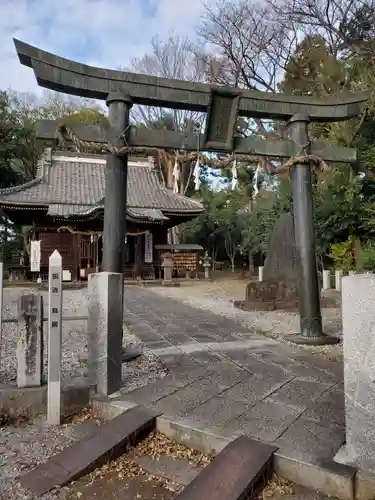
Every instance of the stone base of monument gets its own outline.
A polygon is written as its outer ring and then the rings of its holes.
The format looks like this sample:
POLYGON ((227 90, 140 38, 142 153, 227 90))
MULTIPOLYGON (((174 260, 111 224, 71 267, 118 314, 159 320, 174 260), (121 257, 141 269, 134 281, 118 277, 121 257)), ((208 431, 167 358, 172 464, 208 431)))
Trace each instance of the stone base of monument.
POLYGON ((350 451, 348 446, 344 444, 335 455, 334 462, 340 464, 347 466, 352 467, 357 471, 354 480, 355 481, 354 486, 355 496, 356 500, 373 500, 375 497, 375 470, 373 467, 365 471, 358 468, 358 464, 356 459, 350 451))
MULTIPOLYGON (((235 301, 233 306, 247 311, 258 310, 271 311, 275 310, 298 311, 299 304, 297 283, 293 280, 287 281, 280 281, 266 280, 264 281, 251 281, 246 288, 246 297, 244 301, 235 301)), ((340 306, 336 296, 321 296, 321 306, 327 308, 335 308, 340 306)))
POLYGON ((359 470, 356 488, 356 499, 365 500, 375 499, 375 366, 374 362, 375 354, 375 311, 374 307, 375 297, 375 275, 358 274, 353 276, 347 276, 342 279, 342 313, 343 335, 345 414, 346 445, 340 449, 334 461, 346 464, 352 464, 359 470))
POLYGON ((309 346, 307 345, 313 346, 332 345, 336 344, 340 342, 340 338, 331 336, 321 333, 318 337, 311 336, 307 336, 300 334, 294 334, 283 337, 288 341, 297 344, 304 345, 309 346))
MULTIPOLYGON (((47 384, 37 387, 20 388, 10 385, 0 385, 0 415, 22 416, 32 418, 47 412, 47 384)), ((70 414, 80 410, 88 406, 93 392, 86 378, 80 378, 70 382, 68 385, 62 387, 61 398, 62 414, 70 414)))
POLYGON ((350 453, 349 448, 345 443, 339 450, 334 457, 334 461, 341 464, 348 465, 355 467, 356 465, 354 456, 350 453))

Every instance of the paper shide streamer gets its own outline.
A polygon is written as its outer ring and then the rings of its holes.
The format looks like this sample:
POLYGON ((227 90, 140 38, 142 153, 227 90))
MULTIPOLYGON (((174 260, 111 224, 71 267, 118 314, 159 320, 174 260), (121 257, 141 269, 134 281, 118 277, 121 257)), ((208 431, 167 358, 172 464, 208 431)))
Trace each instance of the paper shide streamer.
POLYGON ((237 165, 237 161, 235 157, 232 166, 232 189, 233 191, 237 188, 238 184, 238 176, 237 165))
POLYGON ((177 159, 178 158, 176 158, 173 171, 172 173, 174 181, 173 182, 173 192, 175 193, 179 193, 179 189, 180 171, 179 163, 177 159))

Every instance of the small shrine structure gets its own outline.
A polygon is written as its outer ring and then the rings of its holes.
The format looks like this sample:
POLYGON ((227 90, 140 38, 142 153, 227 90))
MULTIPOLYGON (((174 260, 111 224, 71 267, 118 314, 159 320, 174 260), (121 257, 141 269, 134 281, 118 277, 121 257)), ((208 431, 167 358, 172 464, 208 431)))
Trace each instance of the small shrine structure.
MULTIPOLYGON (((48 258, 54 250, 58 250, 63 260, 65 275, 71 275, 72 280, 87 279, 88 274, 101 270, 102 259, 102 244, 104 209, 106 160, 104 155, 96 155, 71 152, 60 152, 47 149, 39 161, 37 178, 22 185, 0 190, 0 209, 13 222, 30 228, 27 245, 29 252, 33 254, 34 242, 39 242, 39 255, 30 255, 31 272, 29 265, 17 265, 8 270, 17 279, 48 277, 48 258)), ((168 230, 199 215, 204 210, 202 205, 197 201, 175 193, 163 186, 158 171, 147 158, 129 158, 128 169, 128 202, 125 216, 127 221, 124 271, 125 279, 152 279, 160 275, 161 252, 155 250, 155 245, 166 245, 168 230)))

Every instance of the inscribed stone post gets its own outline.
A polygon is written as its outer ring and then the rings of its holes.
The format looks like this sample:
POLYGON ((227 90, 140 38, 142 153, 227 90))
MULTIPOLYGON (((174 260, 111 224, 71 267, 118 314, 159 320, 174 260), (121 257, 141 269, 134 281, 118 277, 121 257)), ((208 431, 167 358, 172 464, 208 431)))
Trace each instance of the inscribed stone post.
POLYGON ((323 270, 322 276, 323 282, 322 286, 323 290, 327 290, 331 289, 331 274, 330 270, 323 270))
POLYGON ((258 279, 260 282, 263 281, 263 276, 264 266, 259 266, 258 269, 258 279))
POLYGON ((375 276, 363 274, 345 277, 342 280, 342 316, 343 330, 344 364, 345 408, 346 414, 346 447, 341 450, 336 458, 337 461, 353 464, 363 470, 375 472, 375 322, 375 276))
POLYGON ((62 257, 56 249, 49 258, 49 297, 48 320, 48 380, 47 403, 47 420, 49 424, 59 425, 61 421, 61 354, 62 332, 62 257))
POLYGON ((336 270, 335 273, 335 288, 337 291, 341 291, 341 284, 343 275, 343 271, 341 270, 336 270))
POLYGON ((25 387, 40 386, 42 383, 43 361, 43 311, 42 296, 34 294, 19 296, 18 305, 18 312, 17 347, 16 351, 17 365, 17 387, 25 387))
POLYGON ((96 386, 98 394, 108 395, 118 391, 121 387, 122 367, 122 348, 123 330, 122 319, 123 297, 123 277, 121 273, 102 272, 89 275, 88 285, 88 337, 89 359, 89 373, 90 383, 96 386))
POLYGON ((2 357, 2 324, 3 304, 3 262, 0 262, 0 367, 1 369, 2 357))

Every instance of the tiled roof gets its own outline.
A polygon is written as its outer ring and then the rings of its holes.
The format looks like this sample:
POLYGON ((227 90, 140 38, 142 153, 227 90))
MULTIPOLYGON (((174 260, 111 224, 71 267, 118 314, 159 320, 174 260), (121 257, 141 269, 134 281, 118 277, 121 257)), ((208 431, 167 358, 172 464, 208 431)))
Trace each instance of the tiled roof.
MULTIPOLYGON (((102 208, 105 194, 105 158, 101 156, 91 156, 67 153, 54 153, 49 162, 44 155, 39 168, 39 177, 35 180, 20 186, 0 190, 0 204, 36 206, 48 206, 48 214, 65 217, 88 214, 97 209, 102 208)), ((148 218, 158 220, 165 217, 162 212, 181 214, 200 214, 203 210, 202 204, 189 198, 176 194, 161 185, 157 171, 145 161, 130 160, 128 170, 128 197, 127 201, 129 214, 135 217, 148 218)))

